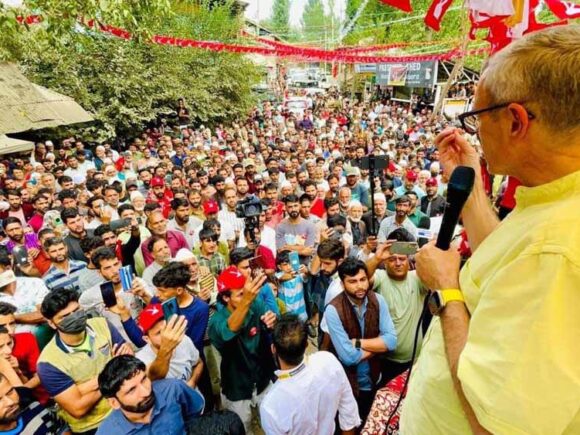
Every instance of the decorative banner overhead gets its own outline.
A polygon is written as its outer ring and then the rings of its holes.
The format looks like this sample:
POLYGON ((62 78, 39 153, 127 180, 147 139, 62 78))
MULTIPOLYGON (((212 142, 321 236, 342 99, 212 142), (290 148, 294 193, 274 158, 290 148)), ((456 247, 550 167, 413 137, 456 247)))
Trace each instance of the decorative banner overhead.
MULTIPOLYGON (((426 62, 442 60, 451 60, 458 57, 485 53, 489 50, 485 47, 464 51, 454 48, 438 53, 426 53, 396 56, 369 56, 357 55, 357 53, 383 51, 392 48, 397 48, 408 45, 428 45, 432 43, 418 44, 397 43, 370 47, 343 47, 343 49, 327 50, 316 48, 291 45, 263 38, 254 38, 259 42, 269 47, 226 43, 212 41, 204 41, 160 35, 151 36, 151 43, 179 47, 186 47, 210 50, 210 51, 239 53, 281 57, 320 62, 359 64, 426 62)), ((103 32, 122 39, 128 40, 132 39, 131 33, 123 29, 108 25, 98 24, 93 19, 83 23, 89 28, 98 29, 103 32)), ((17 17, 18 22, 28 24, 37 24, 42 22, 42 16, 35 15, 27 17, 17 17)))

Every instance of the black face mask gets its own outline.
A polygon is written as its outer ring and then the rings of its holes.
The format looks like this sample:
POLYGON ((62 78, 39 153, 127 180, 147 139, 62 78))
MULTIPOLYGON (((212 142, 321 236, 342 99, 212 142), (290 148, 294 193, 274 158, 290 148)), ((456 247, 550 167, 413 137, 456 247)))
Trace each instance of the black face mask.
POLYGON ((155 402, 155 395, 153 391, 152 391, 150 396, 135 406, 125 405, 118 399, 122 409, 128 412, 140 414, 146 413, 148 411, 154 406, 155 402))
POLYGON ((79 334, 85 331, 87 324, 88 317, 85 311, 81 309, 71 313, 64 318, 57 326, 60 331, 67 334, 79 334))

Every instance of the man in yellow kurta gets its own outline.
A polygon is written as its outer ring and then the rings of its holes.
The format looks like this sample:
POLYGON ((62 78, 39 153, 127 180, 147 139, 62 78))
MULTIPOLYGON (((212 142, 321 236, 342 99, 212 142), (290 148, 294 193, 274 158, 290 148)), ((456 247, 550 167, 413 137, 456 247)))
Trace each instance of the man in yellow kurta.
POLYGON ((444 130, 436 140, 443 166, 449 175, 457 165, 472 166, 476 171, 476 185, 462 213, 473 255, 459 274, 459 256, 454 250, 440 251, 431 242, 417 254, 417 274, 431 290, 440 290, 438 312, 424 340, 421 354, 413 370, 400 424, 401 434, 458 434, 471 433, 518 434, 580 434, 580 83, 580 26, 563 26, 526 36, 492 57, 480 81, 474 105, 475 114, 462 120, 464 130, 478 133, 491 173, 511 175, 523 181, 516 193, 517 207, 501 224, 493 212, 479 180, 479 157, 456 129, 444 130))

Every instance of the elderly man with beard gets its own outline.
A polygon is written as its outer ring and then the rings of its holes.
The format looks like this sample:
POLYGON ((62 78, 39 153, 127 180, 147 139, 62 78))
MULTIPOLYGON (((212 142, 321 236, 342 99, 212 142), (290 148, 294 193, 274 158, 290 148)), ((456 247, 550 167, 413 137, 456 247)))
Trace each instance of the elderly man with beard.
POLYGON ((97 432, 104 435, 115 434, 148 434, 155 433, 184 434, 191 422, 202 414, 205 404, 202 395, 180 380, 172 379, 167 379, 151 382, 148 378, 145 364, 137 358, 127 355, 112 358, 104 368, 98 378, 99 390, 113 410, 109 416, 101 424, 97 432))

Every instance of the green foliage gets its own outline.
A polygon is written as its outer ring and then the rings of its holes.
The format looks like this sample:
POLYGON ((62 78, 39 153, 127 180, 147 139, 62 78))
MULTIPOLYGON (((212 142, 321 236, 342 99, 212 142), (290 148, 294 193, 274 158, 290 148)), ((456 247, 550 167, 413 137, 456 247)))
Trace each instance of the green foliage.
MULTIPOLYGON (((9 36, 0 32, 0 52, 5 58, 19 63, 26 76, 35 82, 72 97, 86 109, 93 113, 98 122, 94 125, 76 132, 87 139, 101 141, 117 136, 129 136, 138 132, 146 123, 175 110, 177 97, 185 98, 194 122, 208 125, 243 116, 254 103, 250 87, 259 80, 257 68, 247 59, 241 55, 151 44, 139 39, 127 41, 104 34, 90 31, 76 31, 60 34, 55 45, 49 27, 31 26, 30 31, 17 31, 9 36)), ((188 38, 226 41, 235 39, 241 25, 241 18, 231 15, 231 3, 213 4, 211 11, 205 5, 190 1, 181 1, 173 4, 173 13, 166 19, 157 21, 149 30, 152 34, 164 34, 188 38)))
MULTIPOLYGON (((461 8, 462 2, 455 1, 447 12, 442 22, 440 31, 436 32, 427 27, 424 23, 423 19, 432 0, 412 0, 413 12, 407 13, 377 1, 370 1, 352 30, 343 41, 344 44, 355 45, 362 40, 369 44, 374 44, 402 42, 445 41, 443 45, 427 47, 423 51, 432 51, 452 46, 454 41, 457 46, 461 38, 461 21, 467 17, 461 8)), ((348 18, 353 16, 363 0, 347 0, 346 12, 348 18)), ((466 59, 466 66, 479 69, 483 61, 482 57, 471 56, 466 59)))
POLYGON ((326 17, 323 5, 321 0, 308 0, 303 11, 302 20, 302 24, 303 34, 305 39, 319 39, 320 30, 325 28, 326 22, 326 17))
POLYGON ((274 32, 278 34, 284 35, 288 35, 290 29, 289 24, 289 13, 290 5, 289 0, 274 0, 272 12, 272 15, 269 21, 269 28, 274 32))

